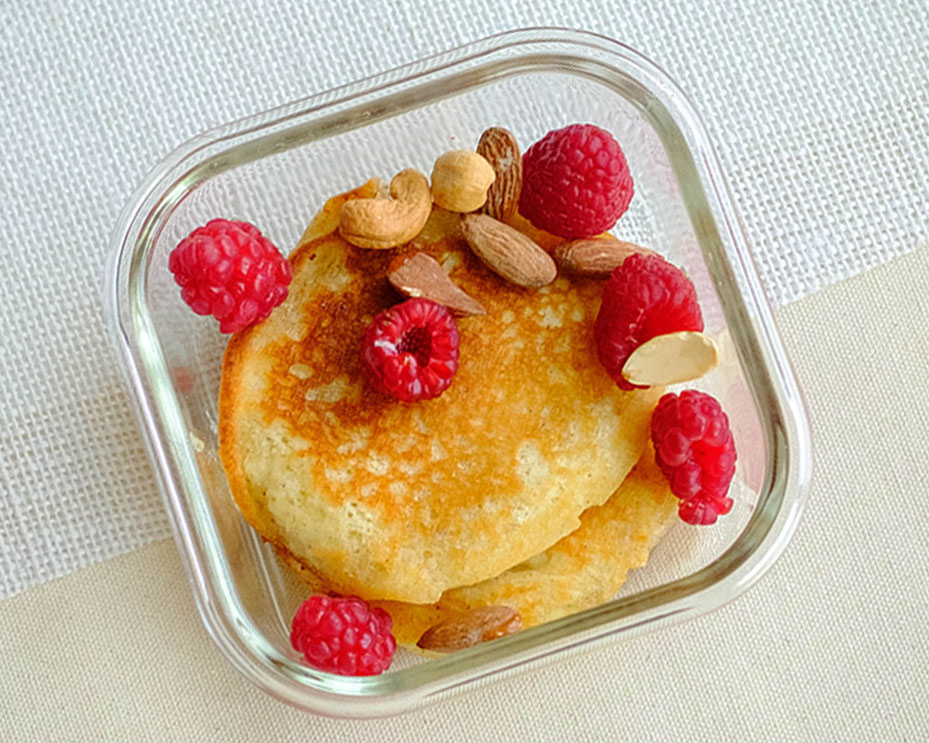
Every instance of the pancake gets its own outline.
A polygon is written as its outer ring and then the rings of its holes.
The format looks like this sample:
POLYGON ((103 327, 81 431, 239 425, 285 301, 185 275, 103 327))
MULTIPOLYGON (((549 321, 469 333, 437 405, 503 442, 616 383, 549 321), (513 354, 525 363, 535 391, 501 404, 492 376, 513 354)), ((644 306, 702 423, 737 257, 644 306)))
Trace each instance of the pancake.
POLYGON ((409 246, 435 256, 456 283, 487 308, 487 314, 460 320, 460 367, 451 387, 436 399, 406 405, 381 395, 365 384, 359 357, 361 335, 375 314, 401 300, 385 279, 388 265, 398 252, 355 249, 334 232, 343 201, 377 194, 381 184, 374 182, 330 200, 311 224, 291 258, 295 274, 288 299, 264 322, 233 337, 225 354, 220 394, 220 455, 234 496, 243 514, 262 536, 338 592, 418 604, 436 602, 447 589, 487 580, 543 551, 579 527, 582 511, 605 502, 637 461, 646 444, 648 422, 661 390, 619 391, 597 362, 592 330, 602 284, 561 279, 540 290, 526 290, 507 283, 484 267, 457 235, 457 216, 435 207, 421 235, 409 246))
MULTIPOLYGON (((579 528, 548 549, 497 576, 477 584, 448 590, 437 604, 420 605, 398 602, 373 602, 388 612, 393 620, 393 633, 399 644, 412 647, 428 628, 463 611, 484 606, 507 605, 519 611, 525 628, 533 626, 593 607, 610 600, 621 588, 630 570, 645 565, 651 551, 676 516, 678 502, 654 461, 653 451, 650 445, 636 466, 605 504, 587 509, 581 516, 579 528)), ((327 592, 328 587, 294 561, 286 552, 281 552, 284 561, 297 569, 300 577, 315 592, 327 592)))

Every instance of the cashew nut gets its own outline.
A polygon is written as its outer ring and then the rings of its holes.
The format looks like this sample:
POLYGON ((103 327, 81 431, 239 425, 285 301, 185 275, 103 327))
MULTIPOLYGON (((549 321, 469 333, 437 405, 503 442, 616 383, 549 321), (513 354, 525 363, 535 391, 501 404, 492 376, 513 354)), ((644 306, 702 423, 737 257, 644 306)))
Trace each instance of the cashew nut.
POLYGON ((341 206, 339 232, 344 239, 357 247, 375 249, 388 249, 408 242, 421 231, 431 212, 432 198, 427 179, 416 169, 406 169, 395 175, 390 184, 391 199, 371 198, 349 200, 341 206))

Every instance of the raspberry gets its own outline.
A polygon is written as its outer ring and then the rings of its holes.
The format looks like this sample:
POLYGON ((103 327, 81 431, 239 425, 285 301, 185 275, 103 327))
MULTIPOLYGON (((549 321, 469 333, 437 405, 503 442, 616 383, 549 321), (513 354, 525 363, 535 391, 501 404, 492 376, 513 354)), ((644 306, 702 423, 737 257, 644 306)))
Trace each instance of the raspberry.
POLYGON ((638 346, 658 335, 681 331, 703 331, 703 319, 692 282, 680 270, 657 255, 632 254, 614 270, 604 286, 602 303, 595 323, 594 332, 600 362, 621 389, 629 390, 635 387, 622 377, 622 369, 627 359, 638 346))
POLYGON ((435 398, 448 388, 458 368, 459 334, 454 319, 445 307, 425 298, 413 298, 389 308, 377 315, 368 327, 363 337, 361 355, 364 368, 371 383, 378 390, 405 402, 435 398))
POLYGON ((717 400, 708 394, 694 390, 685 390, 678 395, 672 393, 666 394, 660 399, 651 419, 651 436, 658 465, 669 483, 672 493, 680 499, 679 516, 688 524, 711 524, 731 510, 734 501, 726 495, 735 471, 736 452, 727 417, 717 400))
POLYGON ((310 664, 321 670, 342 675, 363 676, 380 674, 390 666, 396 647, 396 641, 391 632, 392 619, 382 608, 372 608, 363 600, 357 597, 330 597, 316 594, 311 596, 300 606, 293 619, 290 640, 292 647, 303 655, 310 664))
POLYGON ((519 212, 538 228, 566 238, 591 237, 610 229, 627 209, 633 195, 633 181, 620 146, 609 132, 591 124, 576 124, 549 133, 527 150, 523 158, 523 183, 519 205, 519 212))
POLYGON ((290 264, 256 227, 246 222, 215 219, 195 230, 172 250, 169 260, 169 268, 181 290, 182 299, 199 315, 212 314, 220 323, 220 332, 234 333, 264 320, 287 296, 292 273, 290 264))

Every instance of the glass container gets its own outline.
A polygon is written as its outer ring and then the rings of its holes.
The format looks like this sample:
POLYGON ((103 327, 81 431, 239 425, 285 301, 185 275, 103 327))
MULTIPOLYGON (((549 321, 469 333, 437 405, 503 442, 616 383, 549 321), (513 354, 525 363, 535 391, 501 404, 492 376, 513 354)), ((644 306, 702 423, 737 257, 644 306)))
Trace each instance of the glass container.
POLYGON ((204 132, 170 154, 153 170, 120 213, 104 288, 109 325, 201 618, 219 649, 242 674, 268 693, 304 709, 331 716, 368 717, 395 714, 511 674, 708 611, 738 596, 762 575, 786 546, 800 516, 811 469, 810 435, 801 395, 771 318, 744 233, 707 133, 686 95, 661 69, 627 46, 596 34, 558 29, 531 29, 504 33, 204 132), (303 594, 298 583, 238 513, 217 456, 217 394, 225 340, 212 320, 195 316, 182 302, 167 267, 170 250, 194 228, 219 215, 252 221, 279 247, 294 246, 311 218, 329 196, 411 166, 429 174, 435 156, 452 147, 474 148, 482 130, 496 124, 512 129, 524 147, 550 130, 577 122, 596 123, 613 133, 626 152, 637 195, 614 231, 622 239, 652 247, 686 270, 697 288, 707 327, 722 343, 722 364, 696 385, 717 396, 729 414, 740 457, 732 489, 736 507, 713 528, 671 527, 644 568, 634 571, 618 596, 603 605, 464 651, 428 660, 401 651, 388 673, 373 677, 339 677, 306 667, 288 644, 289 622, 303 594))

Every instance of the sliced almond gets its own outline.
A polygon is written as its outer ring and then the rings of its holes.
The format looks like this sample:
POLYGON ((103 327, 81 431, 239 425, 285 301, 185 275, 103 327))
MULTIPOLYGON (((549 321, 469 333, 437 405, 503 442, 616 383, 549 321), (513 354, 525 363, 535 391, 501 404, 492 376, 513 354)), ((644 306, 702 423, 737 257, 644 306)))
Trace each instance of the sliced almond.
POLYGON ((508 223, 517 210, 523 178, 522 156, 515 136, 507 129, 500 127, 490 127, 481 135, 476 151, 486 159, 494 169, 496 177, 488 191, 487 200, 483 207, 482 212, 496 219, 508 223))
POLYGON ((461 217, 462 233, 474 253, 492 270, 504 278, 518 285, 530 288, 539 288, 554 281, 557 274, 557 268, 550 255, 530 239, 517 230, 487 215, 468 214, 461 217))
POLYGON ((419 648, 437 652, 453 652, 514 633, 522 629, 522 619, 519 613, 509 606, 496 605, 473 609, 445 620, 427 630, 417 642, 419 648))
POLYGON ((575 276, 598 279, 607 279, 612 271, 624 262, 626 258, 635 253, 644 254, 653 254, 653 251, 631 243, 620 241, 610 237, 579 239, 559 244, 553 251, 553 257, 560 268, 567 273, 575 276))
POLYGON ((446 306, 453 314, 461 316, 485 314, 484 307, 453 283, 437 261, 425 253, 417 252, 399 256, 391 263, 387 276, 390 283, 401 293, 408 297, 422 297, 446 306))
POLYGON ((712 339, 703 333, 691 331, 683 331, 656 336, 636 348, 623 365, 622 376, 631 384, 643 386, 661 386, 690 381, 702 377, 718 364, 718 350, 712 339))

